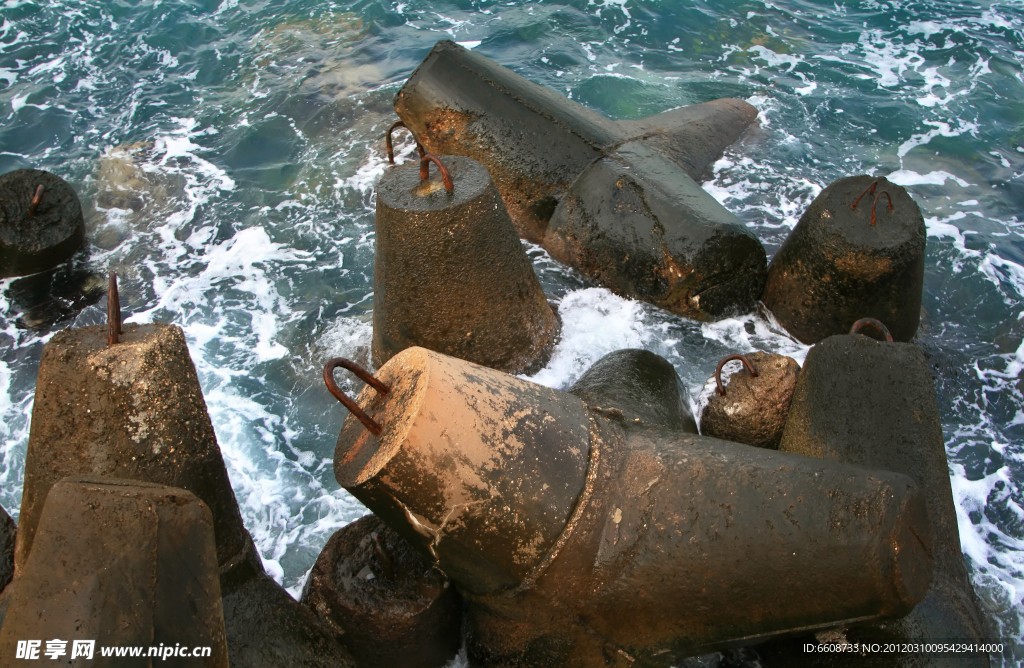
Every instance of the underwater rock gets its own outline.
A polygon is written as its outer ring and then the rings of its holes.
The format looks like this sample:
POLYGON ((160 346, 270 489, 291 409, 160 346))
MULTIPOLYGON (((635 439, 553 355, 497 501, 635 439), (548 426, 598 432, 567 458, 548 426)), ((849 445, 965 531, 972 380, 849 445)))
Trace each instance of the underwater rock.
POLYGON ((4 294, 16 310, 21 313, 16 322, 19 327, 39 331, 47 331, 62 323, 72 320, 87 307, 99 302, 106 293, 107 278, 95 272, 88 262, 77 258, 54 269, 44 271, 12 281, 4 294))
MULTIPOLYGON (((55 639, 91 639, 101 646, 186 647, 209 647, 211 655, 194 663, 209 668, 227 668, 228 662, 214 542, 214 529, 210 511, 197 497, 185 490, 137 481, 98 477, 68 478, 53 485, 41 514, 31 556, 19 566, 19 575, 0 634, 0 656, 15 657, 18 641, 42 639, 36 658, 43 658, 55 639)), ((73 642, 63 641, 62 665, 81 664, 73 642)), ((110 665, 94 647, 93 665, 110 665)), ((145 665, 156 665, 151 658, 145 665)))
POLYGON ((343 425, 334 459, 337 481, 414 546, 433 558, 470 601, 470 661, 481 666, 516 666, 671 665, 680 658, 801 629, 828 626, 854 619, 876 619, 904 615, 925 595, 931 570, 929 531, 922 495, 908 477, 660 429, 625 429, 620 420, 588 410, 580 398, 421 348, 406 349, 376 373, 387 393, 366 387, 357 403, 382 429, 375 437, 352 416, 343 425))
POLYGON ((146 206, 148 200, 164 200, 167 194, 163 187, 156 193, 152 193, 157 186, 149 175, 138 165, 138 158, 145 157, 153 146, 152 142, 135 142, 116 146, 108 150, 98 159, 95 176, 97 185, 96 206, 105 209, 114 208, 139 212, 146 206))
MULTIPOLYGON (((934 573, 926 598, 907 617, 882 624, 860 625, 845 630, 848 642, 885 643, 976 642, 986 642, 985 627, 963 557, 936 396, 925 357, 915 344, 878 342, 861 335, 845 335, 826 338, 810 350, 798 380, 780 450, 823 459, 897 471, 915 480, 924 494, 934 537, 934 573)), ((953 666, 989 666, 989 655, 896 653, 874 656, 870 665, 859 655, 831 654, 827 657, 803 653, 802 643, 815 641, 804 637, 757 648, 767 666, 953 666)))
POLYGON ((583 400, 590 409, 621 420, 624 424, 644 428, 656 427, 697 434, 697 425, 680 389, 681 382, 672 364, 660 356, 645 350, 624 349, 609 353, 593 364, 568 391, 583 400))
POLYGON ((457 653, 462 641, 462 600, 448 579, 434 564, 375 516, 368 515, 336 532, 327 543, 313 567, 303 591, 301 603, 316 615, 324 627, 332 630, 338 642, 348 650, 360 665, 388 668, 434 668, 446 665, 457 653))
POLYGON ((69 259, 82 247, 85 237, 85 224, 80 202, 73 188, 61 178, 48 172, 34 169, 20 169, 0 175, 0 278, 28 275, 55 267, 69 259))
POLYGON ((767 267, 766 253, 757 238, 736 218, 672 162, 650 147, 635 141, 622 146, 590 165, 577 177, 554 211, 542 243, 553 257, 571 266, 620 295, 647 301, 685 317, 709 319, 752 310, 764 286, 767 267))
POLYGON ((887 325, 896 341, 909 341, 916 333, 920 317, 923 284, 926 229, 920 209, 904 188, 887 180, 864 175, 839 179, 823 190, 810 205, 771 262, 762 300, 781 325, 802 343, 812 344, 834 335, 847 334, 856 320, 866 317, 876 318, 887 325))
POLYGON ((438 42, 395 97, 394 108, 429 153, 468 156, 484 164, 494 180, 520 236, 534 243, 542 243, 548 222, 558 202, 580 172, 612 148, 638 138, 659 149, 695 179, 728 147, 757 116, 755 108, 740 100, 718 100, 634 121, 613 121, 544 86, 529 81, 480 54, 446 40, 438 42))
POLYGON ((26 458, 24 488, 16 553, 16 566, 21 569, 30 552, 46 495, 53 483, 72 475, 103 475, 170 485, 188 490, 204 501, 212 512, 222 590, 233 594, 223 607, 231 665, 237 668, 258 668, 284 665, 319 667, 331 656, 345 656, 317 625, 315 619, 264 573, 261 560, 243 523, 181 328, 164 324, 124 324, 118 343, 108 345, 108 325, 66 330, 55 335, 44 347, 39 369, 26 458), (278 618, 288 618, 291 635, 273 632, 278 618), (311 638, 317 641, 311 645, 295 645, 311 638), (255 582, 246 588, 242 574, 255 582), (282 655, 293 663, 276 662, 282 655), (254 657, 265 657, 266 663, 258 663, 254 657), (311 663, 302 663, 302 656, 309 656, 311 663))
POLYGON ((416 165, 397 166, 386 171, 377 187, 376 240, 374 270, 373 361, 378 368, 406 347, 421 346, 509 373, 525 373, 540 369, 548 359, 558 332, 558 323, 486 169, 473 159, 457 156, 439 158, 450 177, 421 180, 421 169, 416 165))
MULTIPOLYGON (((782 436, 800 369, 799 364, 790 357, 762 352, 757 352, 744 356, 757 372, 756 378, 743 367, 721 386, 725 394, 713 391, 701 415, 701 434, 721 439, 763 448, 777 449, 782 436)), ((721 362, 712 380, 718 376, 722 368, 721 362)))

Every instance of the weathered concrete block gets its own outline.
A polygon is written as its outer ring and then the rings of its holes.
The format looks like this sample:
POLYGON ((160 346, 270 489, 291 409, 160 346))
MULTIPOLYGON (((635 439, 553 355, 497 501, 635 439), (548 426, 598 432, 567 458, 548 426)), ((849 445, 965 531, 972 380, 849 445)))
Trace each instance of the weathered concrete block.
POLYGON ((164 484, 188 490, 204 501, 212 511, 230 659, 235 668, 276 668, 281 665, 320 667, 349 665, 350 660, 319 626, 313 617, 266 575, 241 517, 182 331, 177 326, 124 324, 119 343, 108 345, 107 325, 62 331, 44 347, 37 383, 28 448, 16 564, 20 570, 29 557, 47 493, 58 480, 75 475, 102 475, 164 484))
POLYGON ((449 580, 433 563, 374 515, 368 515, 336 532, 330 539, 314 565, 300 600, 354 657, 360 665, 388 668, 435 668, 446 665, 456 654, 462 642, 462 600, 449 580))
POLYGON ((746 226, 674 164, 646 144, 634 142, 622 146, 587 167, 572 184, 554 212, 544 238, 544 246, 556 258, 572 266, 620 295, 647 301, 678 314, 699 319, 715 318, 751 310, 764 286, 767 264, 764 248, 746 226))
POLYGON ((432 556, 470 601, 471 659, 485 666, 592 666, 606 660, 666 666, 685 656, 801 629, 828 626, 845 620, 896 617, 907 613, 926 593, 931 569, 929 529, 922 495, 907 476, 750 447, 672 431, 624 429, 623 421, 587 410, 579 398, 420 348, 411 348, 394 357, 376 376, 390 390, 383 396, 368 388, 357 401, 384 430, 374 437, 352 417, 342 426, 334 467, 340 483, 419 549, 432 556))
MULTIPOLYGON (((857 334, 829 337, 811 349, 798 380, 780 450, 819 458, 900 472, 915 480, 924 494, 935 539, 933 580, 926 597, 907 617, 879 624, 851 627, 845 633, 850 642, 926 643, 931 642, 985 642, 985 628, 963 559, 936 397, 924 355, 915 344, 879 342, 857 334)), ((803 652, 802 643, 815 641, 806 637, 758 648, 767 665, 845 666, 866 665, 860 656, 831 655, 825 658, 803 652)), ((988 655, 936 654, 886 654, 873 657, 873 666, 989 666, 988 655)))
POLYGON ((741 100, 722 99, 638 120, 614 121, 588 109, 549 88, 535 84, 483 56, 447 40, 438 42, 395 98, 395 109, 429 153, 470 156, 485 165, 495 182, 520 236, 539 244, 559 199, 579 173, 609 148, 639 138, 664 152, 694 178, 698 178, 756 117, 756 109, 741 100))
POLYGON ((84 218, 78 196, 70 185, 58 176, 41 170, 21 169, 0 176, 0 278, 28 275, 54 267, 71 258, 81 247, 85 238, 84 218))
POLYGON ((596 362, 568 391, 583 400, 591 410, 622 420, 624 424, 642 428, 658 427, 689 433, 697 433, 697 426, 689 407, 684 400, 679 377, 671 363, 656 354, 644 350, 626 349, 610 353, 596 362))
POLYGON ((782 436, 800 369, 799 365, 794 359, 780 355, 761 352, 756 352, 745 356, 757 372, 757 376, 752 376, 744 366, 721 385, 724 395, 716 391, 712 393, 701 415, 701 434, 757 447, 777 449, 782 436))
MULTIPOLYGON (((210 647, 209 657, 187 658, 193 665, 227 668, 228 662, 211 513, 199 499, 185 490, 137 481, 89 477, 67 479, 53 485, 37 527, 32 555, 20 566, 18 579, 0 635, 0 657, 13 658, 19 639, 66 640, 61 665, 79 664, 72 660, 73 640, 95 640, 98 646, 164 647, 210 647)), ((128 665, 124 658, 102 657, 97 647, 91 666, 128 665)), ((153 658, 141 658, 136 665, 151 665, 153 658)))
POLYGON ((17 528, 14 521, 1 506, 0 509, 0 592, 10 583, 14 573, 14 556, 17 528))
POLYGON ((450 174, 453 190, 447 192, 439 176, 422 182, 416 164, 389 168, 377 185, 376 242, 374 272, 373 359, 378 368, 401 350, 418 345, 510 373, 522 373, 541 368, 550 356, 558 331, 558 323, 486 169, 473 159, 457 156, 440 157, 450 174))
POLYGON ((866 317, 878 319, 888 327, 896 341, 909 341, 916 333, 919 321, 923 284, 926 229, 920 209, 904 188, 882 177, 856 176, 837 180, 820 193, 810 205, 771 262, 762 300, 783 327, 802 342, 811 344, 833 335, 847 334, 855 321, 866 317))

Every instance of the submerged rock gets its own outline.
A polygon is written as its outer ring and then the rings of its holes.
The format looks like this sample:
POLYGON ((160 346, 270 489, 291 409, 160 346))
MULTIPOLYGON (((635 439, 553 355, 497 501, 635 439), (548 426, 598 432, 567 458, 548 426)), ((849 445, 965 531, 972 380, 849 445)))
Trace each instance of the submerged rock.
POLYGON ((682 658, 740 642, 855 620, 903 616, 925 595, 931 569, 930 534, 922 495, 907 476, 756 448, 663 429, 624 429, 621 419, 588 410, 580 398, 418 347, 399 353, 376 374, 389 392, 363 391, 357 402, 383 429, 375 437, 353 418, 346 419, 336 448, 335 474, 341 484, 448 574, 470 602, 470 661, 483 666, 672 665, 682 658))
POLYGON ((332 536, 315 563, 304 588, 301 601, 354 657, 359 664, 384 668, 432 668, 444 666, 456 655, 462 640, 462 600, 448 579, 434 564, 375 516, 369 515, 341 529, 332 536))
POLYGON ((762 300, 781 325, 803 343, 812 344, 834 335, 846 334, 858 319, 869 317, 879 320, 888 327, 896 341, 909 341, 918 330, 923 286, 926 229, 920 209, 904 188, 885 179, 865 175, 839 179, 823 190, 810 205, 771 262, 762 300))
MULTIPOLYGON (((780 355, 761 352, 756 352, 745 356, 757 373, 756 378, 743 366, 723 384, 724 395, 713 390, 701 415, 700 425, 702 434, 713 437, 757 447, 777 449, 782 436, 800 369, 799 365, 794 359, 780 355)), ((709 385, 715 381, 717 374, 709 380, 709 385)))
POLYGON ((390 168, 380 180, 377 189, 376 240, 374 271, 373 360, 378 368, 406 347, 421 346, 510 373, 525 373, 541 368, 550 356, 558 331, 558 323, 486 169, 473 159, 457 156, 439 158, 450 174, 451 192, 439 176, 422 181, 417 164, 390 168))
POLYGON ((697 434, 697 425, 680 389, 681 382, 672 364, 665 359, 648 351, 636 349, 625 349, 609 353, 596 362, 568 391, 583 400, 591 410, 622 420, 624 424, 645 428, 655 427, 697 434))
MULTIPOLYGON (((58 658, 43 656, 55 639, 91 639, 101 646, 162 646, 176 652, 179 646, 209 648, 210 655, 195 662, 196 666, 227 668, 228 660, 214 542, 214 529, 210 511, 197 497, 185 490, 131 480, 86 477, 66 479, 53 485, 39 521, 31 556, 20 565, 18 578, 0 634, 0 656, 14 657, 19 640, 44 639, 36 658, 58 658)), ((64 640, 60 663, 80 665, 82 656, 75 656, 75 643, 64 640)), ((88 656, 98 665, 107 664, 96 647, 88 656)))
POLYGON ((544 236, 544 245, 552 255, 624 297, 642 299, 680 315, 700 319, 717 318, 752 309, 763 288, 767 266, 765 251, 755 236, 735 217, 674 164, 650 147, 636 141, 621 147, 593 163, 582 172, 559 203, 544 236))
POLYGON ((797 384, 780 450, 808 456, 901 472, 916 481, 923 492, 934 535, 934 573, 926 597, 907 617, 889 622, 851 627, 844 633, 850 643, 897 643, 898 652, 875 655, 868 664, 861 655, 832 654, 826 656, 803 653, 802 643, 815 641, 805 637, 771 644, 758 649, 766 665, 771 666, 945 666, 989 666, 988 654, 954 654, 906 652, 906 646, 918 643, 986 643, 987 634, 961 550, 957 520, 936 397, 924 354, 914 344, 878 342, 858 334, 829 337, 810 350, 797 384))
POLYGON ((28 275, 55 267, 71 258, 82 247, 85 237, 85 224, 80 202, 73 188, 63 179, 46 171, 22 168, 0 176, 0 278, 28 275))

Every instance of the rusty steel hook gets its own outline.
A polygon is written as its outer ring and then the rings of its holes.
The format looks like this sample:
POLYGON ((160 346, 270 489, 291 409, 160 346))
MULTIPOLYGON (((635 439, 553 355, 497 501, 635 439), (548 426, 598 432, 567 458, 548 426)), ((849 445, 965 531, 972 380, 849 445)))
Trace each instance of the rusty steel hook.
POLYGON ((871 222, 870 223, 873 227, 876 223, 876 208, 878 199, 883 195, 887 196, 888 204, 888 210, 891 211, 893 210, 893 206, 892 202, 891 197, 887 191, 881 190, 875 197, 872 208, 871 222))
POLYGON ((108 329, 108 345, 113 345, 118 343, 120 335, 122 332, 122 320, 117 282, 116 274, 112 271, 109 276, 108 289, 108 307, 107 311, 108 329))
POLYGON ((740 360, 744 365, 752 377, 757 377, 758 373, 756 369, 745 355, 733 354, 722 358, 718 364, 715 373, 715 378, 717 386, 717 391, 720 396, 726 396, 726 391, 721 380, 721 372, 725 364, 730 361, 736 360, 740 360))
POLYGON ((41 201, 44 190, 44 184, 38 184, 27 212, 28 217, 34 216, 37 207, 41 201))
POLYGON ((429 177, 429 163, 432 162, 437 165, 442 177, 446 191, 450 193, 454 190, 453 182, 449 172, 438 157, 432 154, 427 153, 421 158, 420 165, 420 176, 421 180, 427 180, 429 177))
POLYGON ((395 165, 392 137, 392 131, 397 128, 405 128, 412 134, 418 151, 421 158, 422 159, 426 153, 415 134, 405 125, 403 121, 397 121, 389 127, 386 133, 386 143, 387 153, 390 165, 395 165))
POLYGON ((324 381, 331 394, 336 398, 375 436, 379 436, 382 430, 381 426, 371 418, 351 399, 337 386, 333 376, 334 369, 340 366, 348 370, 375 389, 378 393, 385 395, 389 393, 389 388, 379 381, 365 369, 350 360, 343 358, 333 358, 326 363, 323 374, 324 381))
POLYGON ((886 342, 893 342, 893 338, 890 332, 884 324, 878 320, 873 318, 867 317, 859 320, 854 323, 849 333, 852 335, 858 333, 860 329, 867 325, 874 326, 885 338, 886 342))
POLYGON ((851 206, 851 210, 855 210, 859 202, 866 193, 867 195, 869 191, 873 195, 878 184, 878 180, 873 180, 869 185, 860 195, 851 206))

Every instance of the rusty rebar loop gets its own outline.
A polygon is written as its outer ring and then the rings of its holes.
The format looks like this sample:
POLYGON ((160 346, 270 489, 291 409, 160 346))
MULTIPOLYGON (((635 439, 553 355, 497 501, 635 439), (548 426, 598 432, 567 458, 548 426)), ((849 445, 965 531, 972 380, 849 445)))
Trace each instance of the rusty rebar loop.
POLYGON ((420 176, 421 180, 427 180, 429 177, 429 163, 432 162, 437 165, 443 180, 445 188, 449 193, 453 191, 454 187, 451 175, 438 157, 432 154, 427 153, 421 158, 420 165, 420 176))
POLYGON ((872 208, 871 222, 870 223, 873 227, 876 223, 876 208, 878 199, 883 195, 887 196, 888 204, 888 210, 893 212, 893 206, 892 202, 891 197, 887 191, 881 190, 875 197, 872 208))
POLYGON ((374 377, 371 373, 354 362, 344 358, 333 358, 326 363, 323 374, 324 381, 331 394, 337 399, 375 436, 379 436, 382 430, 381 426, 371 418, 350 398, 339 388, 334 379, 333 372, 339 366, 350 371, 373 388, 382 395, 388 395, 389 388, 374 377))
POLYGON ((873 195, 878 184, 878 180, 873 180, 869 185, 860 195, 851 206, 851 210, 855 210, 860 200, 869 192, 873 195))
POLYGON ((27 212, 28 217, 34 216, 37 207, 41 201, 44 190, 44 184, 38 184, 27 212))
POLYGON ((116 273, 110 271, 108 285, 108 302, 107 306, 108 334, 108 345, 113 345, 119 343, 119 338, 122 332, 122 319, 117 282, 116 273))
POLYGON ((386 148, 390 166, 395 164, 394 155, 392 135, 392 131, 397 128, 406 128, 412 135, 421 159, 426 155, 425 150, 413 132, 405 125, 403 121, 397 121, 390 126, 386 133, 386 148))
POLYGON ((371 537, 373 545, 373 550, 374 554, 381 565, 382 573, 385 579, 392 579, 393 575, 393 565, 385 550, 383 543, 377 534, 372 534, 371 537))
POLYGON ((850 329, 850 334, 857 334, 865 326, 870 325, 876 328, 884 337, 886 342, 893 342, 893 338, 887 327, 880 321, 873 318, 868 317, 857 320, 850 329))
POLYGON ((717 366, 715 373, 715 378, 717 387, 717 391, 720 396, 726 396, 726 391, 721 380, 721 373, 724 365, 730 361, 736 360, 740 360, 752 377, 758 377, 758 372, 746 356, 738 354, 732 354, 721 359, 717 366))

